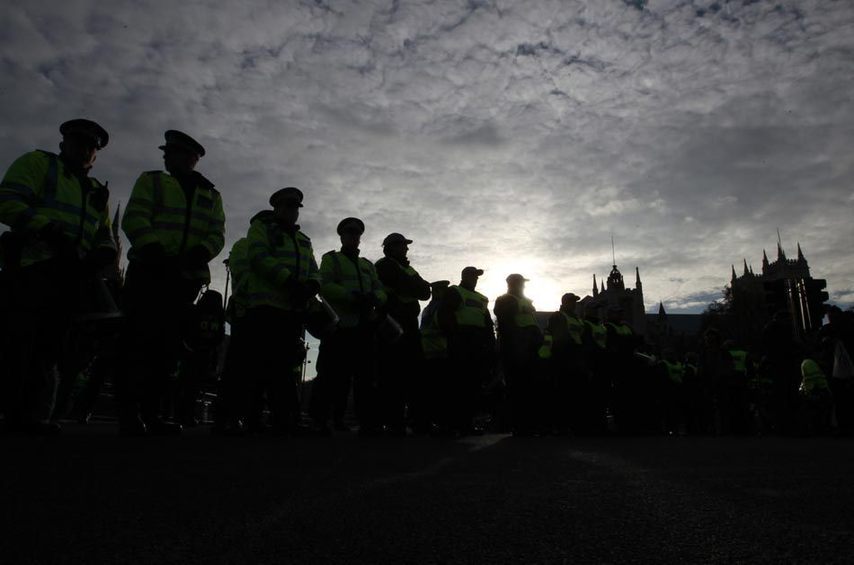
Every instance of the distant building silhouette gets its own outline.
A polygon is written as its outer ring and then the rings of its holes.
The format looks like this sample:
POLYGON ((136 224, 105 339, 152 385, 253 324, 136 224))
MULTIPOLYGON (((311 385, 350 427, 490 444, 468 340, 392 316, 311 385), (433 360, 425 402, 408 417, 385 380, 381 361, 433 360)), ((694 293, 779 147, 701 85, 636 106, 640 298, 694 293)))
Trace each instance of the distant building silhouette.
POLYGON ((733 265, 729 287, 724 292, 726 313, 732 317, 732 333, 745 341, 752 341, 775 312, 786 311, 792 316, 793 332, 800 335, 820 327, 823 315, 822 307, 826 296, 822 298, 825 281, 812 278, 809 265, 798 242, 797 247, 797 257, 789 260, 778 240, 776 261, 770 262, 764 249, 761 274, 756 274, 744 259, 742 273, 739 277, 733 265))
POLYGON ((617 306, 623 308, 623 318, 633 329, 637 333, 642 335, 646 334, 646 321, 642 282, 639 274, 639 270, 636 266, 636 281, 634 289, 626 288, 624 278, 615 263, 607 279, 607 287, 604 282, 598 287, 595 273, 593 277, 592 295, 585 296, 579 303, 578 310, 580 315, 585 316, 593 312, 603 320, 607 318, 608 308, 617 306))
POLYGON ((658 312, 654 314, 646 314, 647 331, 645 336, 647 343, 653 346, 656 354, 660 354, 667 349, 673 349, 681 356, 686 352, 696 349, 698 338, 702 329, 702 314, 668 314, 665 309, 663 303, 660 302, 658 312))

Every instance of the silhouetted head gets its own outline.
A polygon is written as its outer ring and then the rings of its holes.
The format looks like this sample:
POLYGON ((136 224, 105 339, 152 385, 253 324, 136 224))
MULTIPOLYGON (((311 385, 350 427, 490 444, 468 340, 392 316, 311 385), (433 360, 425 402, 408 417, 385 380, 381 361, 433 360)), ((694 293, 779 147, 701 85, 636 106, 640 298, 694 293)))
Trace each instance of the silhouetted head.
POLYGON ((87 171, 92 167, 96 159, 97 151, 104 148, 109 140, 109 135, 100 125, 93 121, 85 119, 74 119, 61 124, 59 129, 63 138, 60 144, 60 152, 65 162, 74 167, 78 167, 82 170, 87 171))
POLYGON ((576 307, 579 300, 579 297, 573 293, 570 292, 563 295, 561 299, 561 310, 568 313, 575 313, 576 307))
POLYGON ((358 249, 363 234, 365 230, 365 225, 359 218, 349 217, 340 221, 337 227, 337 232, 340 237, 342 248, 353 250, 358 249))
POLYGON ((461 273, 461 281, 460 285, 469 290, 473 290, 476 288, 479 277, 484 274, 484 270, 471 266, 466 266, 461 273))
POLYGON ((277 219, 289 226, 295 225, 299 217, 299 210, 302 206, 303 194, 301 190, 295 187, 286 187, 276 191, 270 196, 269 202, 275 212, 277 219))
POLYGON ((509 275, 506 279, 508 289, 508 293, 518 296, 524 296, 524 291, 525 283, 529 281, 520 274, 516 273, 509 275))
POLYGON ((442 299, 446 293, 451 281, 441 280, 430 283, 432 300, 438 301, 442 299))
POLYGON ((382 243, 384 255, 399 260, 405 260, 407 257, 409 246, 413 241, 407 238, 402 234, 394 232, 385 237, 382 243))
POLYGON ((164 135, 165 139, 165 144, 158 147, 165 152, 163 156, 165 169, 173 176, 179 176, 186 175, 193 172, 200 158, 205 155, 205 150, 202 145, 188 135, 177 130, 167 130, 164 135))

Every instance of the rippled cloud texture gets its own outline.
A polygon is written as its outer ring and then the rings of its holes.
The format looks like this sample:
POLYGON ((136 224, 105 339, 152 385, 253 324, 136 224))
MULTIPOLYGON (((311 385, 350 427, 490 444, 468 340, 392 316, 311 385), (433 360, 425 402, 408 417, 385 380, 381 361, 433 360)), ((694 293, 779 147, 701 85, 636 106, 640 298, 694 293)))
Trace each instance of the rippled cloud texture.
MULTIPOLYGON (((110 145, 99 157, 94 176, 110 181, 114 203, 125 200, 140 171, 162 168, 159 146, 164 129, 177 128, 192 134, 208 148, 199 168, 219 186, 226 204, 228 245, 246 232, 249 217, 264 206, 273 189, 294 184, 307 192, 301 223, 319 254, 336 247, 335 224, 351 214, 366 220, 363 255, 378 259, 382 236, 397 230, 414 239, 412 261, 427 279, 457 279, 460 269, 470 263, 488 270, 481 285, 493 299, 510 271, 531 277, 531 293, 540 309, 556 308, 561 291, 589 294, 593 275, 605 276, 611 264, 610 233, 616 237, 617 260, 630 284, 639 265, 649 310, 662 299, 669 311, 700 311, 729 280, 730 265, 746 258, 758 271, 763 247, 775 256, 777 227, 791 256, 799 240, 816 276, 826 276, 834 300, 854 304, 851 213, 854 202, 854 4, 847 1, 569 1, 198 2, 6 2, 0 36, 0 114, 0 160, 4 167, 26 149, 57 147, 59 122, 82 115, 101 122, 113 134, 110 145)), ((222 288, 224 254, 216 262, 215 279, 222 288)))

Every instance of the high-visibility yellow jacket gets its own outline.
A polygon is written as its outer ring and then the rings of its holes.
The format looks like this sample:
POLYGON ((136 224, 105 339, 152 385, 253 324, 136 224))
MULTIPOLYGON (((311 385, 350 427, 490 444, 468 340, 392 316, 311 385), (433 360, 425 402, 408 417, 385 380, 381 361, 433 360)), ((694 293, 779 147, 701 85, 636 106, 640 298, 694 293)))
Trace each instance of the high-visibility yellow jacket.
POLYGON ((359 256, 352 257, 340 251, 329 251, 322 256, 320 268, 321 286, 320 293, 330 304, 335 311, 339 318, 339 327, 350 328, 358 326, 361 320, 358 299, 355 294, 372 294, 380 306, 388 300, 386 293, 377 275, 374 265, 368 260, 359 256))
POLYGON ((546 330, 543 335, 543 342, 540 347, 538 351, 538 357, 543 360, 551 359, 552 355, 553 343, 553 337, 550 332, 546 330))
POLYGON ((748 352, 744 350, 736 349, 732 349, 728 351, 733 361, 734 370, 741 375, 745 376, 747 372, 747 362, 748 352))
POLYGON ((803 395, 808 396, 818 393, 825 393, 830 390, 826 377, 823 371, 817 362, 813 359, 807 358, 802 361, 801 368, 802 380, 798 391, 803 395))
POLYGON ((607 345, 607 328, 602 323, 585 320, 585 323, 589 329, 593 343, 597 346, 598 349, 605 349, 607 345))
POLYGON ((257 214, 251 224, 247 235, 250 270, 248 278, 248 307, 269 306, 288 311, 295 310, 287 285, 289 280, 304 283, 311 280, 320 284, 321 278, 314 256, 310 239, 296 227, 292 230, 287 230, 277 221, 273 212, 257 214))
POLYGON ((107 187, 92 177, 80 178, 69 171, 61 159, 55 154, 37 150, 19 157, 9 168, 0 184, 0 222, 7 225, 15 232, 21 235, 21 266, 28 266, 54 257, 55 250, 39 237, 39 231, 51 223, 60 226, 68 239, 76 244, 77 252, 80 257, 97 247, 116 249, 111 236, 108 205, 109 193, 107 187))
MULTIPOLYGON (((176 178, 163 171, 150 171, 142 174, 135 183, 122 220, 122 227, 131 244, 128 256, 131 261, 137 258, 139 249, 149 244, 160 243, 168 257, 180 256, 197 245, 206 248, 211 258, 216 257, 221 251, 224 245, 225 220, 221 196, 212 183, 200 174, 196 174, 196 187, 189 203, 185 192, 176 178)), ((210 269, 206 265, 202 268, 184 271, 182 275, 187 278, 200 280, 205 283, 210 282, 210 269)))
POLYGON ((421 340, 423 353, 426 359, 442 359, 448 357, 448 341, 446 336, 439 326, 438 317, 439 310, 438 305, 435 301, 427 305, 422 315, 421 328, 421 340))
POLYGON ((685 373, 685 366, 679 362, 670 362, 666 360, 662 360, 662 364, 664 365, 668 378, 673 384, 682 385, 685 373))
POLYGON ((585 323, 583 320, 576 316, 560 310, 560 318, 563 323, 566 330, 566 334, 572 344, 577 346, 582 344, 583 336, 585 329, 585 323))
POLYGON ((463 327, 486 328, 491 326, 488 307, 489 299, 485 296, 475 291, 467 289, 461 286, 450 286, 447 292, 456 292, 461 296, 461 301, 459 306, 454 313, 457 327, 463 327))
POLYGON ((499 323, 499 332, 504 328, 508 330, 515 330, 527 328, 536 328, 539 332, 539 327, 535 315, 536 311, 531 300, 525 297, 521 297, 508 293, 496 299, 496 305, 494 309, 499 323), (515 306, 512 317, 508 314, 510 310, 508 307, 515 302, 515 306))

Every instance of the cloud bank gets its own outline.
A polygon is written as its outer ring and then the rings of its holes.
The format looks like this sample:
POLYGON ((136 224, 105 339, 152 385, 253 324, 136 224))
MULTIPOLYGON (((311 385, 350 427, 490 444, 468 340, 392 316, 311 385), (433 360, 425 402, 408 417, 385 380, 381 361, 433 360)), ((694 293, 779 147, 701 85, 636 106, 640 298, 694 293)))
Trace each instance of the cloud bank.
MULTIPOLYGON (((0 161, 7 163, 30 148, 56 148, 60 121, 82 115, 100 121, 111 133, 111 144, 99 157, 94 176, 110 182, 114 202, 125 201, 139 172, 163 167, 157 146, 166 128, 184 129, 208 148, 199 168, 220 188, 226 205, 228 245, 246 233, 249 217, 266 206, 268 194, 284 185, 297 185, 307 193, 301 224, 320 254, 338 246, 334 226, 344 216, 359 215, 367 225, 362 254, 377 259, 384 235, 397 230, 413 239, 412 262, 426 278, 456 280, 462 266, 486 268, 482 289, 494 299, 510 271, 531 277, 531 292, 539 309, 556 308, 561 292, 589 293, 593 274, 606 275, 611 265, 610 235, 616 239, 616 259, 629 283, 639 266, 650 311, 662 300, 669 311, 699 311, 729 281, 730 265, 745 259, 759 269, 763 248, 775 249, 777 227, 790 254, 799 240, 816 276, 827 277, 833 299, 854 304, 851 209, 854 202, 854 72, 854 5, 847 2, 605 0, 586 2, 411 1, 129 2, 110 2, 6 2, 7 24, 0 29, 1 108, 0 161)), ((214 284, 221 287, 225 274, 218 258, 214 284)))

